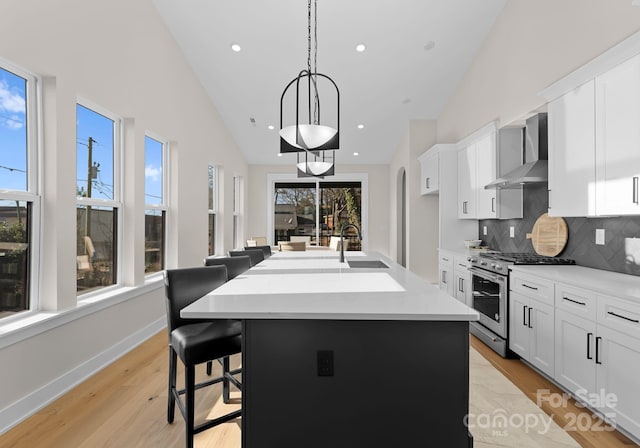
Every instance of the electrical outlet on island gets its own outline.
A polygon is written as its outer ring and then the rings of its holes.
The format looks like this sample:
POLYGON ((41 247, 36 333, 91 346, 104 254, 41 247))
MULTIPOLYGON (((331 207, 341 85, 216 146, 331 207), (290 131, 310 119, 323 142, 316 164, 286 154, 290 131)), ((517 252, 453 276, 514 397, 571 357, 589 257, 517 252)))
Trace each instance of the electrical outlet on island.
POLYGON ((513 238, 515 237, 515 228, 514 226, 510 226, 509 229, 510 237, 513 238))

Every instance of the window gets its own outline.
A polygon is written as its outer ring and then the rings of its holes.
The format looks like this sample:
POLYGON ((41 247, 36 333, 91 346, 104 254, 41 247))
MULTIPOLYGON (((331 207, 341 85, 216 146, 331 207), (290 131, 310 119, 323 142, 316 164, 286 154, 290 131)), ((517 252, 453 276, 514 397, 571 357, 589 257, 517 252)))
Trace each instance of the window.
POLYGON ((146 136, 145 141, 145 273, 155 273, 165 268, 165 236, 167 207, 166 202, 166 150, 167 144, 158 139, 146 136))
POLYGON ((37 159, 36 116, 36 77, 0 60, 0 280, 0 318, 11 316, 37 307, 34 291, 36 275, 34 251, 35 236, 39 235, 39 201, 37 181, 37 159))
POLYGON ((120 119, 104 111, 97 112, 96 107, 77 104, 76 110, 77 118, 77 165, 76 169, 77 187, 77 291, 78 295, 117 283, 118 224, 119 220, 118 211, 121 207, 119 185, 120 119))
MULTIPOLYGON (((311 236, 312 245, 329 246, 331 236, 339 235, 343 225, 350 223, 355 225, 362 230, 362 182, 276 182, 274 192, 274 241, 289 241, 291 236, 311 236)), ((356 233, 348 232, 345 237, 349 243, 349 250, 361 250, 361 243, 356 233)))
POLYGON ((209 164, 208 169, 208 255, 215 255, 215 241, 217 202, 217 168, 209 164))
POLYGON ((242 200, 242 178, 234 175, 233 204, 233 244, 235 248, 240 248, 245 247, 242 241, 241 222, 242 200))

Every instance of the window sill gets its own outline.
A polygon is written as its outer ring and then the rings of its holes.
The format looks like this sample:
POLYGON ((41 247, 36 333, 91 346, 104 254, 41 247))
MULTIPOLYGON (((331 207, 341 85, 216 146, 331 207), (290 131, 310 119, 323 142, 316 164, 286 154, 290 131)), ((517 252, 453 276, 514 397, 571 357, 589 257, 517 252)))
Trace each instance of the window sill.
POLYGON ((0 323, 0 349, 30 338, 49 330, 118 304, 163 287, 163 280, 162 273, 158 275, 151 275, 146 278, 143 285, 133 287, 123 286, 111 288, 107 291, 101 291, 78 299, 76 307, 58 311, 43 311, 27 312, 22 316, 17 316, 9 322, 0 323))

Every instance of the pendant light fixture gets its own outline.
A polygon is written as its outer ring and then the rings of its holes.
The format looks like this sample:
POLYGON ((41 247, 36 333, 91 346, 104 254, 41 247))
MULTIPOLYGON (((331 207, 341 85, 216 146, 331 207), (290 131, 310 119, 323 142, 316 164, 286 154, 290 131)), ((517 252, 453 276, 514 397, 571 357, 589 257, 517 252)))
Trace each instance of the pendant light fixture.
POLYGON ((281 96, 280 111, 280 153, 297 153, 298 177, 312 176, 317 177, 334 174, 335 149, 339 149, 339 89, 333 80, 328 76, 317 72, 317 0, 314 0, 314 66, 312 72, 311 61, 311 45, 312 39, 311 28, 311 0, 308 0, 308 41, 307 68, 301 71, 285 88, 281 96), (336 93, 336 128, 321 124, 320 103, 318 83, 322 82, 334 88, 336 93), (286 94, 295 83, 295 124, 284 127, 283 114, 283 105, 286 94), (300 106, 301 80, 303 93, 303 107, 306 106, 307 120, 301 115, 300 106), (331 150, 331 155, 324 154, 331 150))

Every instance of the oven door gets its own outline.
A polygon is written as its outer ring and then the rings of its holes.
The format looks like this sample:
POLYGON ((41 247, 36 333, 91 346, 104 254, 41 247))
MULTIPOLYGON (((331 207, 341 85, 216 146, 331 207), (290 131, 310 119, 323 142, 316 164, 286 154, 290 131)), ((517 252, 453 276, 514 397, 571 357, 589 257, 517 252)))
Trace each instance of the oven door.
POLYGON ((480 313, 480 323, 500 336, 507 339, 507 276, 496 274, 480 269, 471 267, 469 270, 472 275, 472 302, 471 306, 480 313))

